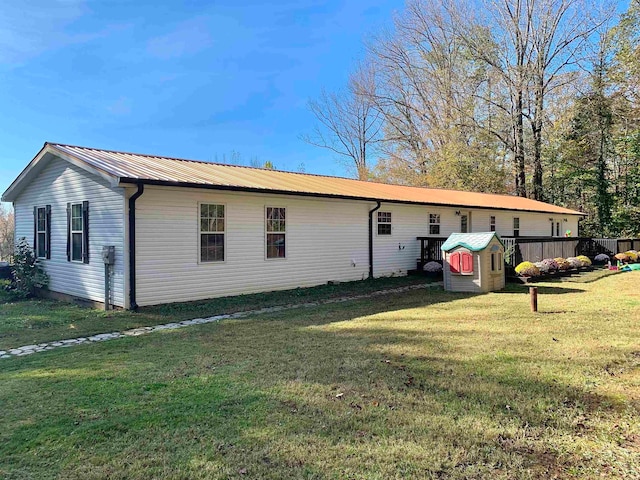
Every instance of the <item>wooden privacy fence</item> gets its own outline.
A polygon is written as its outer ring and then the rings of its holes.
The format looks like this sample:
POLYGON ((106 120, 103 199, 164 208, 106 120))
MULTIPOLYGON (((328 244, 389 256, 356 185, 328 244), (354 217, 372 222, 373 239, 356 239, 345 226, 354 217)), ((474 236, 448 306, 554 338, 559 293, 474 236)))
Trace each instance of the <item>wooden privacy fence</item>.
MULTIPOLYGON (((501 237, 505 247, 505 263, 509 266, 514 267, 523 261, 537 262, 547 258, 561 257, 565 258, 580 255, 586 255, 592 258, 601 253, 609 255, 630 250, 640 250, 640 239, 616 239, 581 237, 501 237)), ((420 244, 420 259, 418 259, 418 271, 429 261, 442 261, 441 245, 447 240, 443 237, 416 237, 420 244)))
MULTIPOLYGON (((607 247, 613 254, 630 250, 640 250, 640 239, 592 239, 596 242, 604 247, 607 247), (615 248, 608 248, 612 246, 615 248)), ((604 253, 609 253, 607 252, 601 252, 604 253)))
POLYGON ((561 257, 565 258, 579 255, 577 246, 580 242, 578 238, 556 239, 554 241, 534 240, 515 238, 504 238, 505 248, 505 256, 509 264, 514 266, 525 260, 533 262, 541 261, 546 258, 552 258, 561 257))
POLYGON ((640 239, 614 239, 583 237, 553 238, 542 238, 502 237, 505 247, 505 260, 508 265, 514 267, 522 261, 538 262, 546 258, 555 258, 559 257, 566 258, 581 255, 585 255, 592 258, 601 253, 611 256, 617 253, 633 249, 636 250, 640 249, 640 239))

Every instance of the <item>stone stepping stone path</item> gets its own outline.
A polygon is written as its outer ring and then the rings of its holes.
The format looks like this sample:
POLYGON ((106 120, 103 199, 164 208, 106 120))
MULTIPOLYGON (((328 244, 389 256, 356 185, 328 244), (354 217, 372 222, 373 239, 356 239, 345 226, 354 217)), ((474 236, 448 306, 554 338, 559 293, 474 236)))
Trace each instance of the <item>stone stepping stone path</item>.
POLYGON ((435 283, 414 285, 378 291, 367 294, 334 298, 312 302, 268 307, 260 309, 213 316, 205 318, 199 318, 146 327, 141 327, 123 331, 97 334, 89 336, 41 343, 23 346, 6 350, 0 350, 0 359, 24 356, 56 349, 103 342, 123 338, 144 335, 165 330, 173 330, 192 326, 218 322, 222 320, 241 318, 256 315, 294 309, 315 307, 322 305, 333 304, 375 297, 389 294, 400 293, 419 289, 443 286, 441 281, 435 283))

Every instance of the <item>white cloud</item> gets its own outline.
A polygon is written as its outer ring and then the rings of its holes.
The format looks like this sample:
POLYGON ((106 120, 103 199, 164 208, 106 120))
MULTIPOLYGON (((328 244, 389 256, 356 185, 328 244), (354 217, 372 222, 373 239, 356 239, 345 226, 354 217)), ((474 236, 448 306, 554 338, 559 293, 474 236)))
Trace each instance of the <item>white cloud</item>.
POLYGON ((111 27, 101 31, 79 32, 75 29, 71 30, 71 26, 85 16, 91 13, 85 0, 29 0, 13 1, 3 1, 0 10, 0 64, 11 66, 21 64, 45 52, 57 49, 72 44, 84 43, 104 36, 110 31, 111 27))

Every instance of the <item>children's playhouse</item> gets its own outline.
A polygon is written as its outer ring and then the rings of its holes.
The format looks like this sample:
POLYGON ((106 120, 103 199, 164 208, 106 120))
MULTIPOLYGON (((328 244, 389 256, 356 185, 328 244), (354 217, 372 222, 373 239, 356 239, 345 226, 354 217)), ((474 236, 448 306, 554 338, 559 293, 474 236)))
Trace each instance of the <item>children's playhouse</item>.
POLYGON ((452 233, 442 246, 444 287, 447 291, 480 293, 504 289, 505 283, 504 252, 504 245, 495 232, 484 232, 482 233, 452 233))

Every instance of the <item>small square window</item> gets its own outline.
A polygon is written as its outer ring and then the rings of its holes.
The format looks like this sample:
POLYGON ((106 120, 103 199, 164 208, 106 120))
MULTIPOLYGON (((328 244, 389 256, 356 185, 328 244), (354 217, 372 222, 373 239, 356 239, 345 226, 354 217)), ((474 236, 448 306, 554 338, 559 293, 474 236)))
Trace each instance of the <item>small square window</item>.
POLYGON ((378 235, 391 235, 392 231, 392 227, 391 212, 378 212, 378 235))

